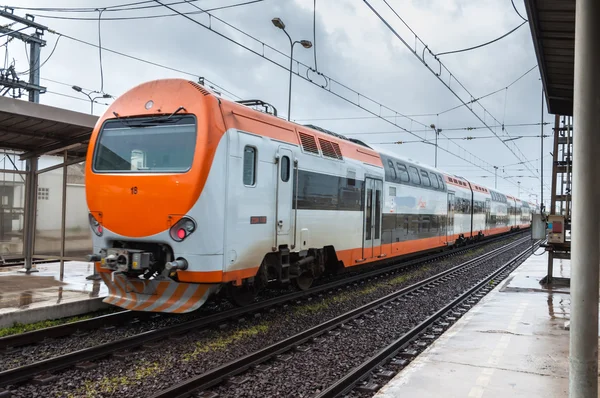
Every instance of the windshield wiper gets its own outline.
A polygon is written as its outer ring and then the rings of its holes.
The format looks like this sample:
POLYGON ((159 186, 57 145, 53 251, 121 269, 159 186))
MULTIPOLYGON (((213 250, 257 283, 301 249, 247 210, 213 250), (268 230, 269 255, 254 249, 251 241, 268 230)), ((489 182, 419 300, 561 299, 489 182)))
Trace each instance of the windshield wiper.
POLYGON ((138 122, 131 121, 121 117, 115 112, 113 113, 117 119, 123 123, 128 127, 133 128, 140 128, 153 126, 164 123, 172 123, 177 122, 181 118, 173 118, 176 114, 182 110, 185 110, 184 106, 180 106, 171 114, 167 116, 164 116, 154 119, 138 122))

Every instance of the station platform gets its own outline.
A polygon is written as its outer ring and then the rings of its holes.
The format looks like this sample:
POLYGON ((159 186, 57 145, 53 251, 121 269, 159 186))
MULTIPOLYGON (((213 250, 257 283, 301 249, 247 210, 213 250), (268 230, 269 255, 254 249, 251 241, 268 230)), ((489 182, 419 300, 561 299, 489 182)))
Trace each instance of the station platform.
POLYGON ((16 323, 24 324, 79 315, 109 307, 101 300, 108 294, 108 290, 101 280, 89 280, 85 278, 93 273, 93 263, 71 261, 64 263, 64 278, 60 281, 60 262, 33 265, 39 271, 29 274, 19 273, 20 266, 0 268, 0 328, 10 326, 16 323))
MULTIPOLYGON (((563 280, 551 288, 544 287, 538 283, 547 274, 547 255, 538 248, 536 255, 531 256, 507 278, 477 304, 376 394, 376 398, 409 397, 446 397, 492 398, 517 397, 568 397, 569 379, 569 335, 570 299, 568 280, 563 280)), ((554 277, 570 278, 570 261, 555 259, 554 264, 554 277)))

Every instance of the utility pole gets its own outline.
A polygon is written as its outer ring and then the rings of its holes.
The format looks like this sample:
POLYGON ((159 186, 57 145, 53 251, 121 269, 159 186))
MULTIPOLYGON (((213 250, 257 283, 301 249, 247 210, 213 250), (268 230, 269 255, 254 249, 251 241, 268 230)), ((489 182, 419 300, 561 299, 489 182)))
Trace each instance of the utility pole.
MULTIPOLYGON (((25 18, 13 14, 14 9, 6 7, 0 11, 0 16, 26 26, 25 28, 14 30, 7 27, 0 27, 0 34, 19 39, 30 46, 29 57, 29 83, 22 82, 14 74, 12 78, 5 78, 0 81, 0 85, 5 86, 4 95, 11 89, 15 90, 27 90, 29 102, 39 103, 39 95, 47 90, 40 85, 41 48, 47 44, 41 37, 48 27, 34 22, 34 15, 26 14, 25 18), (28 28, 34 28, 36 33, 30 35, 19 32, 28 28)), ((24 267, 18 272, 30 273, 39 271, 32 267, 33 263, 36 214, 37 181, 38 157, 27 159, 26 164, 27 175, 25 186, 25 198, 23 246, 24 267)))
POLYGON ((21 33, 19 29, 14 30, 8 27, 4 27, 0 26, 0 34, 18 39, 30 45, 29 52, 29 82, 24 82, 18 79, 15 75, 11 78, 5 76, 0 82, 0 85, 4 87, 3 96, 11 89, 27 90, 29 94, 29 101, 39 103, 39 94, 46 91, 45 87, 40 86, 40 73, 41 47, 46 46, 46 41, 41 38, 46 30, 49 29, 45 26, 34 22, 34 16, 27 14, 25 18, 14 15, 12 8, 5 7, 4 10, 0 10, 0 16, 14 21, 20 24, 26 25, 26 28, 34 28, 36 32, 32 35, 21 33))
MULTIPOLYGON (((540 127, 541 125, 540 142, 540 168, 541 172, 540 193, 540 210, 542 209, 543 199, 544 174, 543 163, 544 154, 543 147, 543 130, 544 122, 543 124, 544 116, 544 88, 542 83, 541 114, 541 122, 540 127)), ((543 216, 543 212, 539 213, 543 216)))
POLYGON ((517 198, 520 198, 520 186, 521 182, 520 181, 516 182, 518 183, 518 193, 517 198))

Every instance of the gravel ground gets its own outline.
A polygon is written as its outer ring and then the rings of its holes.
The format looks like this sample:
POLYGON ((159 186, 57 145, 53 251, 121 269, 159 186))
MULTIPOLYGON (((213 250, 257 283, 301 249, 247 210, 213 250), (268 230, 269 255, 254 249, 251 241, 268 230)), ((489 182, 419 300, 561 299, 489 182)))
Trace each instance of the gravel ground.
MULTIPOLYGON (((101 329, 93 330, 82 336, 67 336, 56 339, 49 339, 34 345, 24 346, 12 352, 0 352, 0 371, 7 370, 71 352, 114 341, 152 330, 163 328, 171 325, 178 324, 194 319, 230 309, 232 305, 225 300, 214 300, 207 303, 197 312, 180 316, 162 316, 155 319, 142 321, 136 324, 125 324, 109 331, 101 329)), ((482 246, 468 253, 435 263, 435 269, 444 269, 458 264, 470 258, 480 255, 518 239, 518 235, 482 246)), ((262 294, 261 299, 267 299, 286 292, 282 289, 262 294)), ((320 281, 320 284, 328 282, 330 280, 320 281)), ((431 274, 437 273, 433 270, 431 274)))
POLYGON ((267 372, 252 370, 239 377, 246 380, 242 385, 221 385, 211 391, 218 393, 220 398, 229 397, 247 397, 282 396, 309 397, 320 392, 342 377, 352 369, 443 307, 450 301, 468 289, 475 283, 485 277, 529 245, 523 245, 483 265, 473 269, 466 275, 452 279, 453 283, 441 286, 404 302, 404 308, 395 306, 380 313, 372 312, 373 317, 364 317, 349 330, 341 328, 338 336, 326 336, 323 342, 311 344, 308 352, 289 351, 292 357, 289 361, 271 360, 266 364, 273 367, 267 372))
MULTIPOLYGON (((118 397, 122 396, 143 397, 188 378, 299 332, 405 286, 445 270, 494 248, 508 244, 505 240, 472 251, 468 254, 455 257, 415 270, 360 284, 311 301, 291 306, 230 326, 223 330, 217 329, 194 332, 161 342, 160 348, 150 347, 129 353, 123 359, 109 358, 97 362, 97 368, 89 371, 72 369, 61 373, 57 381, 46 385, 26 385, 12 389, 13 397, 41 396, 66 397, 118 397)), ((371 343, 384 345, 385 337, 375 332, 361 338, 361 333, 356 333, 356 342, 347 342, 340 337, 328 336, 342 345, 322 344, 330 352, 330 347, 337 347, 332 359, 316 348, 310 351, 317 353, 322 361, 328 361, 326 365, 316 367, 325 370, 331 380, 319 377, 315 380, 325 383, 333 381, 337 374, 343 373, 352 362, 349 358, 360 361, 360 352, 371 343), (346 344, 354 349, 350 350, 341 348, 346 344)), ((112 341, 125 333, 131 335, 140 331, 130 332, 136 327, 130 327, 108 333, 99 331, 82 338, 72 338, 60 339, 52 343, 30 347, 34 351, 44 347, 47 353, 53 346, 54 353, 83 348, 82 341, 88 341, 97 333, 112 341)), ((409 311, 409 315, 393 316, 397 323, 390 331, 399 330, 413 322, 424 311, 409 311)), ((260 383, 263 393, 271 383, 273 388, 281 388, 279 380, 287 380, 291 383, 296 376, 281 379, 278 375, 277 380, 268 377, 260 383)), ((429 298, 423 303, 410 303, 411 308, 421 310, 437 304, 437 298, 429 298)), ((381 328, 379 319, 365 320, 365 324, 377 331, 381 328)), ((302 377, 308 390, 319 389, 319 382, 310 384, 308 374, 302 377)), ((278 366, 295 368, 295 360, 284 363, 273 363, 278 366)), ((155 321, 155 327, 162 327, 165 319, 155 321)), ((312 363, 309 359, 311 371, 314 364, 314 354, 312 363)), ((9 354, 2 356, 3 364, 9 354)), ((272 368, 265 376, 274 374, 272 368)), ((450 290, 457 289, 449 285, 450 290)), ((13 359, 20 355, 12 355, 13 359)), ((284 388, 281 392, 286 396, 284 388)))

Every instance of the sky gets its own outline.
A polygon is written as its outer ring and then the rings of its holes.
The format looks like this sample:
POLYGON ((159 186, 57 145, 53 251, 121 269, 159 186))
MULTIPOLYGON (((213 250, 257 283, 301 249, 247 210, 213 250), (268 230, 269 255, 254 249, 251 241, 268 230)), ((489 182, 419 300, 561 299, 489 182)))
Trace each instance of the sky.
MULTIPOLYGON (((42 48, 41 84, 48 88, 40 103, 90 113, 90 99, 70 87, 75 85, 117 97, 144 81, 173 77, 197 81, 201 76, 227 99, 260 99, 273 105, 281 118, 287 118, 290 43, 284 32, 270 22, 275 17, 282 19, 292 40, 311 40, 313 48, 294 45, 294 74, 292 84, 291 120, 301 124, 313 124, 363 141, 372 147, 430 165, 435 164, 434 126, 441 131, 438 136, 437 167, 493 189, 495 184, 494 166, 498 167, 497 189, 525 200, 538 201, 540 192, 540 156, 543 152, 544 198, 547 202, 550 194, 552 137, 545 138, 542 152, 539 134, 551 135, 552 124, 540 125, 541 119, 553 124, 554 118, 542 104, 542 87, 528 22, 501 40, 474 50, 432 57, 436 54, 472 47, 496 39, 524 22, 508 0, 386 0, 396 14, 381 0, 231 0, 159 0, 178 12, 195 14, 142 19, 112 20, 108 18, 143 17, 175 13, 155 0, 131 7, 158 6, 124 11, 111 11, 111 6, 135 2, 131 0, 16 0, 2 5, 15 7, 15 15, 35 14, 35 21, 52 29, 43 35, 48 44, 42 48), (75 41, 72 37, 103 47, 179 70, 175 71, 137 61, 75 41), (25 10, 20 8, 90 8, 91 12, 25 10), (238 4, 242 5, 218 9, 201 14, 194 4, 204 10, 238 4), (494 92, 499 91, 467 106, 461 104, 494 92), (306 65, 327 77, 307 70, 306 65), (395 116, 382 120, 379 116, 395 116)), ((28 71, 28 60, 23 43, 15 39, 0 49, 1 68, 13 63, 17 72, 28 71)), ((92 112, 100 116, 112 99, 98 99, 92 112)), ((516 9, 527 19, 523 0, 514 0, 516 9)))

